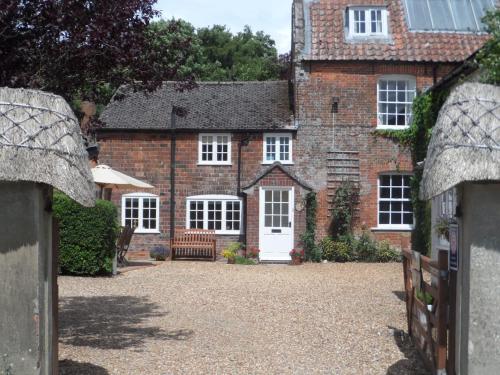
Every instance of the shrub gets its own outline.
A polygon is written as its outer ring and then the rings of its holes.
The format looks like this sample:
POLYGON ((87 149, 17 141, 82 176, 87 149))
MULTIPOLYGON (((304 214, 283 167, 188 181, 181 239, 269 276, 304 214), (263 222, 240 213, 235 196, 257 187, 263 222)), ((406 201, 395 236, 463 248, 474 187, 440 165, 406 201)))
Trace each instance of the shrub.
POLYGON ((109 201, 98 200, 95 207, 87 208, 79 204, 60 192, 55 192, 54 197, 54 202, 53 206, 54 216, 59 220, 60 238, 59 262, 61 273, 66 274, 86 276, 92 276, 111 273, 113 259, 115 255, 115 246, 118 228, 116 207, 109 201))
POLYGON ((244 248, 244 244, 237 242, 228 245, 222 252, 222 256, 227 259, 234 259, 236 256, 238 251, 244 248))
POLYGON ((377 255, 377 261, 382 263, 389 262, 397 262, 401 261, 401 253, 393 248, 391 246, 389 242, 387 241, 382 241, 378 244, 377 255))
POLYGON ((358 238, 354 240, 354 251, 356 255, 356 259, 359 261, 370 262, 377 262, 377 257, 378 249, 377 242, 371 238, 369 234, 365 232, 358 238))
POLYGON ((319 246, 321 249, 323 258, 329 261, 340 262, 347 262, 352 260, 352 253, 351 248, 349 243, 340 241, 334 241, 331 237, 326 237, 320 242, 319 246))
POLYGON ((170 255, 170 251, 164 246, 154 246, 150 251, 150 256, 151 258, 156 260, 157 261, 165 261, 170 255))

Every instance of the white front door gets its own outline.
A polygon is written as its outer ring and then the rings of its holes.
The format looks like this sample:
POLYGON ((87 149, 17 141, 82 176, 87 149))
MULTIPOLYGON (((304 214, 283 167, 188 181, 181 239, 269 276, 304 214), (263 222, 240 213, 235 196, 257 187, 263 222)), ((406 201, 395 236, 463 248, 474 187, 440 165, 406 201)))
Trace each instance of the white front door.
POLYGON ((260 259, 264 261, 289 261, 290 257, 289 252, 293 249, 294 239, 294 219, 293 215, 294 209, 294 187, 284 188, 261 187, 259 199, 260 204, 259 223, 259 235, 260 259))

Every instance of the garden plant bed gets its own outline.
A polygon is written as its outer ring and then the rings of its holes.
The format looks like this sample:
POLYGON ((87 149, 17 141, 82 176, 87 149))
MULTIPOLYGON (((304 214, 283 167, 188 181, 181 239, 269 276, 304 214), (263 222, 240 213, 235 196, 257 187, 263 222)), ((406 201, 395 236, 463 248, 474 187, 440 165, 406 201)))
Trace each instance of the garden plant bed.
POLYGON ((406 329, 405 305, 401 298, 403 289, 401 264, 307 264, 297 268, 284 265, 228 266, 220 262, 166 262, 158 266, 123 274, 113 278, 87 278, 63 277, 59 278, 60 298, 60 348, 61 374, 224 374, 399 374, 404 375, 427 374, 416 352, 402 331, 406 329))

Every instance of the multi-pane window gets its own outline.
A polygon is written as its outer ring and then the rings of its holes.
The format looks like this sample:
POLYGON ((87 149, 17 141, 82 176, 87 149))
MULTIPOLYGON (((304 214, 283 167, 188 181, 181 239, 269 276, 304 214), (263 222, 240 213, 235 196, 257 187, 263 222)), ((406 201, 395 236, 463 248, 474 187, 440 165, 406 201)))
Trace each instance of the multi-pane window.
POLYGON ((290 134, 277 134, 264 134, 264 163, 272 163, 278 161, 285 163, 292 163, 292 139, 290 134))
POLYGON ((231 138, 230 134, 199 134, 199 164, 231 164, 231 138))
POLYGON ((220 234, 239 234, 241 229, 241 208, 242 210, 241 202, 238 197, 230 196, 200 196, 187 198, 187 210, 186 227, 189 229, 203 229, 214 230, 220 234))
POLYGON ((411 229, 414 223, 414 218, 411 200, 410 175, 394 174, 388 174, 379 176, 378 218, 379 227, 390 227, 396 229, 411 229))
POLYGON ((159 228, 159 199, 157 196, 140 193, 136 193, 134 194, 127 194, 122 197, 122 226, 136 227, 136 233, 158 232, 159 228))
POLYGON ((265 214, 264 223, 265 227, 274 228, 284 228, 290 226, 290 190, 265 190, 264 216, 265 214))
POLYGON ((387 12, 385 8, 377 7, 379 8, 358 7, 358 8, 349 8, 349 36, 355 37, 364 36, 387 36, 387 12))
POLYGON ((411 124, 412 114, 412 105, 416 92, 415 78, 409 77, 387 76, 381 78, 378 82, 378 127, 399 128, 405 128, 411 124))

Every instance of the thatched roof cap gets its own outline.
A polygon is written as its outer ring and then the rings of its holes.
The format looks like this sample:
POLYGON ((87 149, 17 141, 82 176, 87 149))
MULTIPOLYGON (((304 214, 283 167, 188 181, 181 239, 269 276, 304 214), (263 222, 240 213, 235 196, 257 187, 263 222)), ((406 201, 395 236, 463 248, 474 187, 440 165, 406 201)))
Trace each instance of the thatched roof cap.
POLYGON ((89 167, 87 154, 83 142, 78 122, 66 101, 58 96, 39 91, 7 88, 0 88, 0 181, 32 181, 51 185, 64 192, 73 199, 86 206, 92 206, 95 202, 95 187, 89 167))
POLYGON ((500 87, 476 83, 465 83, 454 89, 441 110, 436 124, 434 128, 428 150, 420 193, 422 199, 429 199, 465 181, 500 181, 500 87))

